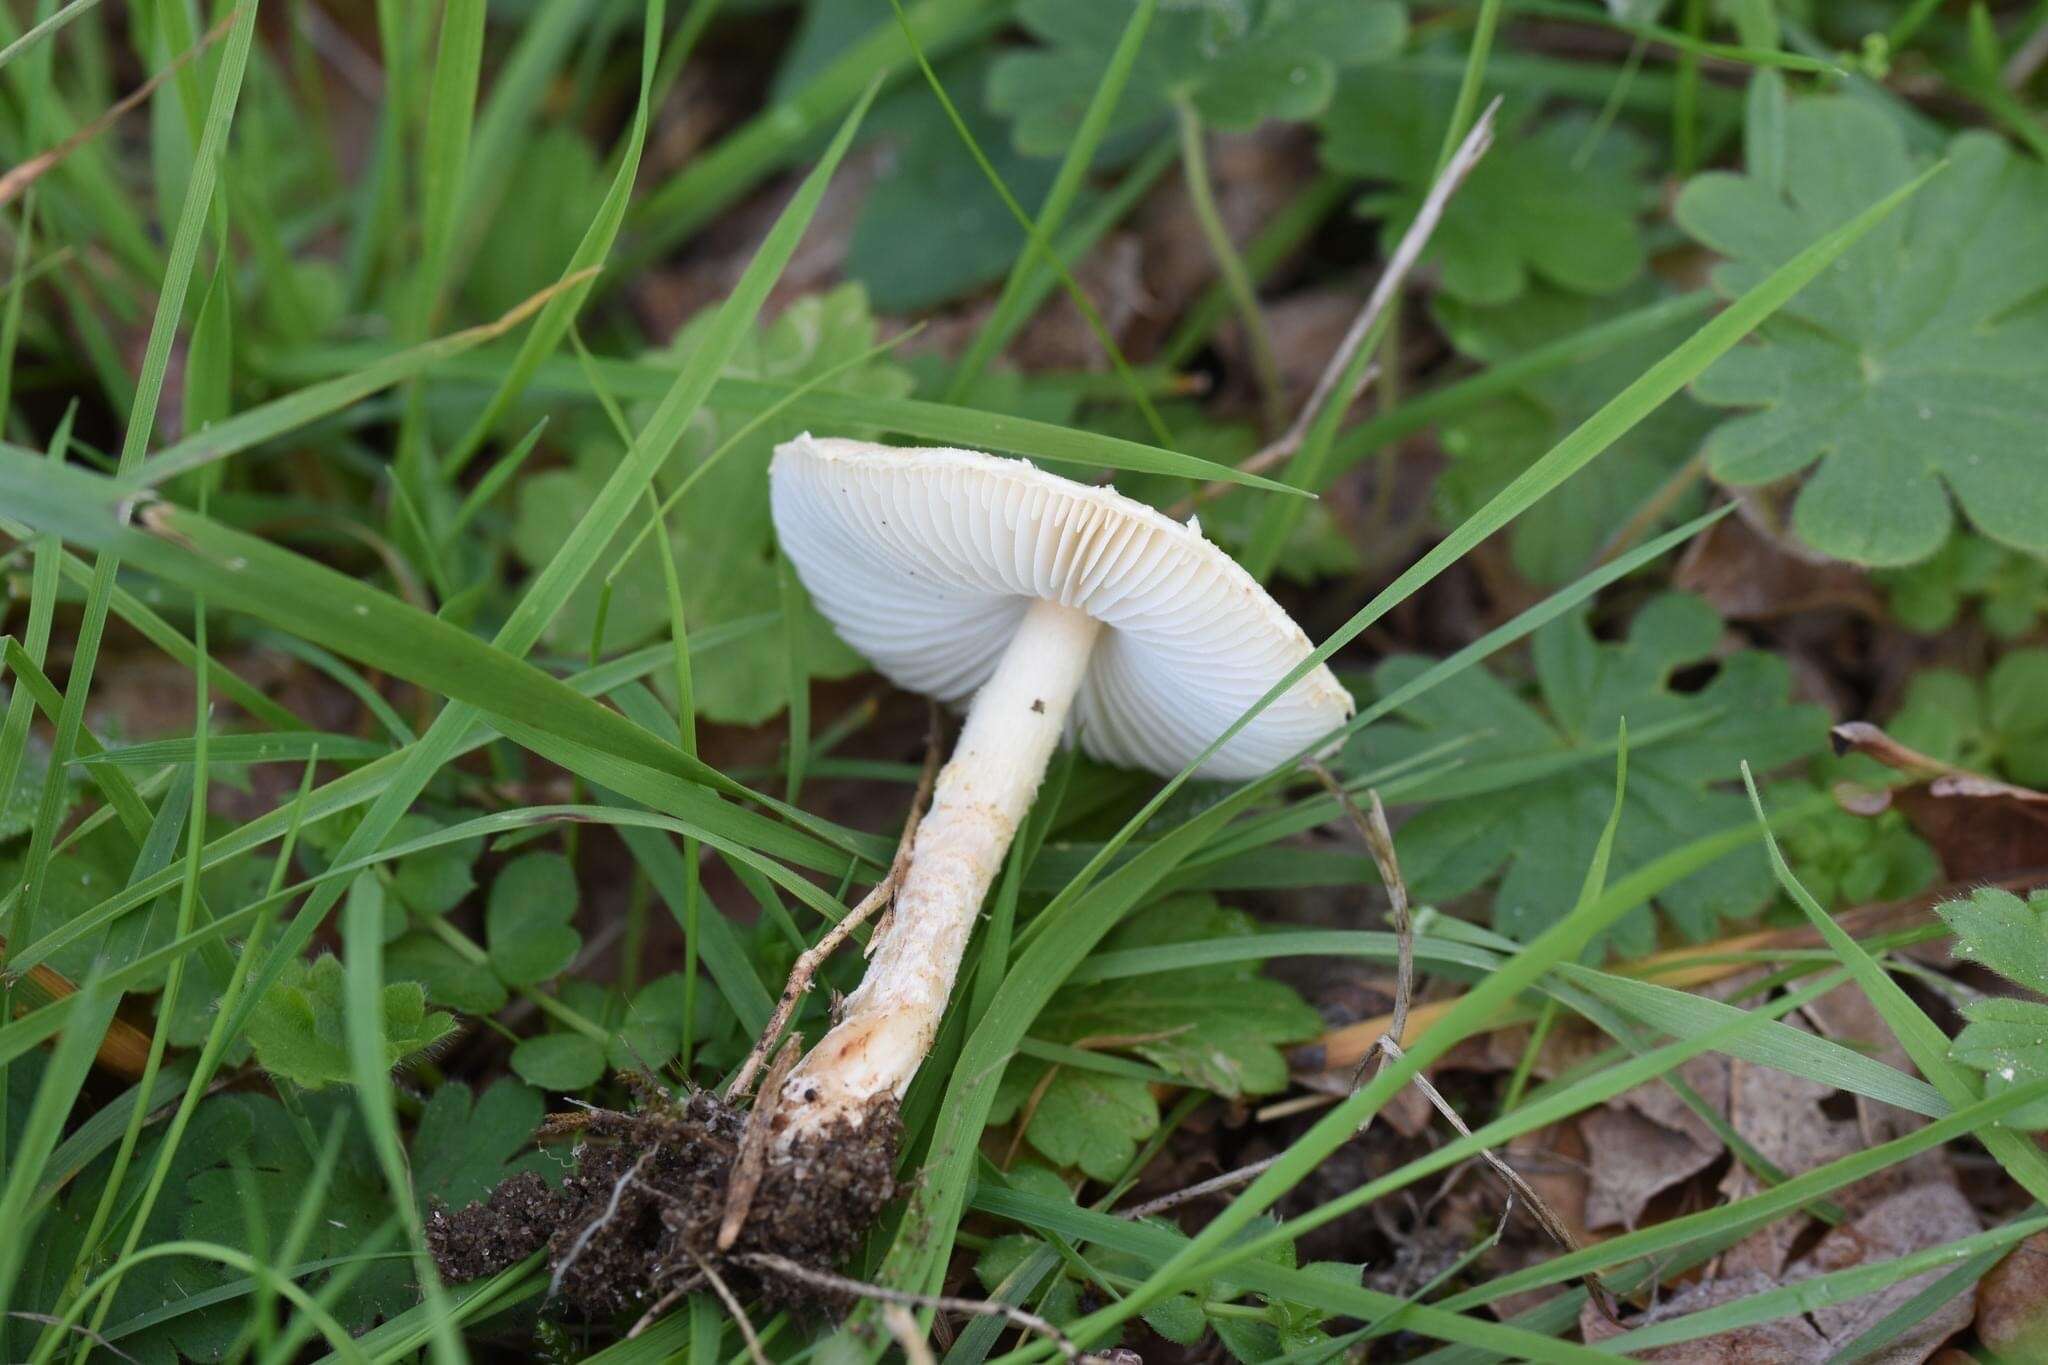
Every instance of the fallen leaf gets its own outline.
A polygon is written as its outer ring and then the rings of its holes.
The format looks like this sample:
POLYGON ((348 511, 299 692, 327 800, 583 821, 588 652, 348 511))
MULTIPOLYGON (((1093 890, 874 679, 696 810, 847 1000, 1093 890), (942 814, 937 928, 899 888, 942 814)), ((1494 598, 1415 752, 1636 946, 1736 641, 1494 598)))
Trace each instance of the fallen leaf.
MULTIPOLYGON (((1634 1227, 1651 1198, 1705 1169, 1723 1154, 1723 1144, 1710 1125, 1661 1080, 1624 1093, 1612 1103, 1581 1118, 1590 1153, 1591 1188, 1587 1200, 1587 1222, 1590 1227, 1634 1227)), ((1724 1057, 1710 1055, 1692 1058, 1680 1068, 1680 1077, 1714 1109, 1726 1110, 1729 1087, 1729 1061, 1724 1057)))
MULTIPOLYGON (((1830 1357, 1833 1348, 1806 1317, 1796 1315, 1655 1349, 1631 1358, 1661 1365, 1818 1365, 1830 1357)), ((1626 1325, 1630 1328, 1663 1322, 1777 1289, 1777 1279, 1757 1271, 1700 1281, 1687 1286, 1626 1325)), ((1591 1346, 1619 1335, 1626 1329, 1608 1321, 1590 1300, 1581 1311, 1580 1325, 1585 1341, 1591 1346)))
POLYGON ((2016 1246, 1979 1284, 1976 1299, 1976 1332, 1984 1345, 2016 1365, 2048 1362, 2048 1233, 2039 1233, 2016 1246))
POLYGON ((1911 784, 1887 793, 1847 785, 1836 793, 1845 806, 1864 811, 1889 803, 1902 811, 1918 833, 1933 847, 1951 881, 1999 879, 2048 864, 2048 794, 1964 769, 1899 742, 1877 726, 1863 721, 1836 725, 1830 733, 1837 755, 1860 754, 1912 778, 1911 784))
MULTIPOLYGON (((1847 982, 1808 1004, 1802 1011, 1818 1033, 1910 1075, 1918 1074, 1901 1044, 1859 986, 1847 982)), ((1865 1145, 1876 1145, 1902 1135, 1925 1122, 1909 1112, 1859 1095, 1854 1098, 1865 1145)))
MULTIPOLYGON (((1952 1182, 1935 1179, 1897 1192, 1823 1238, 1810 1254, 1790 1265, 1781 1276, 1759 1269, 1744 1269, 1687 1285, 1623 1327, 1607 1321, 1590 1302, 1582 1309, 1580 1324, 1586 1343, 1596 1346, 1630 1328, 1669 1321, 1779 1288, 1781 1284, 1889 1260, 1980 1232, 1978 1216, 1952 1182)), ((1636 1355, 1632 1359, 1678 1365, 1820 1365, 1946 1272, 1937 1268, 1861 1297, 1636 1355)), ((1858 1358, 1874 1365, 1920 1365, 1971 1322, 1976 1308, 1966 1294, 1945 1304, 1876 1353, 1858 1358)))
POLYGON ((1847 607, 1874 617, 1881 614, 1881 600, 1862 571, 1841 563, 1792 552, 1741 517, 1728 517, 1714 524, 1689 544, 1674 573, 1674 587, 1703 596, 1727 620, 1768 620, 1826 608, 1847 607))
MULTIPOLYGON (((1982 1230, 1980 1219, 1957 1187, 1948 1180, 1933 1180, 1901 1191, 1870 1207, 1850 1223, 1827 1234, 1811 1253, 1787 1269, 1787 1279, 1799 1279, 1889 1260, 1970 1236, 1982 1230)), ((1816 1326, 1833 1342, 1846 1345, 1946 1273, 1946 1268, 1937 1268, 1859 1298, 1814 1309, 1810 1315, 1816 1326)), ((1862 1358, 1874 1365, 1920 1365, 1951 1336, 1969 1326, 1976 1312, 1970 1296, 1959 1295, 1935 1310, 1878 1353, 1862 1358)))
MULTIPOLYGON (((1831 1118, 1821 1106, 1837 1093, 1833 1087, 1784 1072, 1736 1060, 1732 1064, 1729 1116, 1731 1125, 1759 1154, 1790 1177, 1861 1150, 1862 1144, 1856 1121, 1831 1118)), ((1806 1217, 1790 1216, 1772 1221, 1730 1249, 1722 1261, 1725 1270, 1777 1275, 1810 1226, 1806 1217)), ((1732 1201, 1758 1193, 1762 1186, 1745 1164, 1734 1163, 1720 1184, 1723 1194, 1732 1201)), ((1797 1017, 1786 1021, 1790 1026, 1811 1031, 1797 1017)))

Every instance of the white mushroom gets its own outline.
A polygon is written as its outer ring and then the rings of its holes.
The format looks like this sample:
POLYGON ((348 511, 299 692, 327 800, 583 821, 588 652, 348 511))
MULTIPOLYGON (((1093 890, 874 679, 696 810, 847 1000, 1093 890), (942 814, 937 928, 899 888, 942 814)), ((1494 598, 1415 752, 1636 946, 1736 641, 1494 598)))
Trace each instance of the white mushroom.
MULTIPOLYGON (((863 1125, 879 1101, 899 1101, 935 1036, 977 912, 1062 735, 1073 734, 1093 758, 1174 775, 1313 650, 1307 636, 1248 573, 1193 528, 1104 487, 1077 484, 1019 461, 954 449, 909 449, 805 435, 778 448, 770 471, 773 515, 781 545, 817 605, 845 639, 897 685, 968 709, 956 749, 940 775, 888 919, 873 937, 867 974, 830 1031, 787 1078, 779 1106, 784 1140, 839 1124, 863 1125)), ((1326 736, 1352 713, 1352 700, 1325 667, 1317 667, 1202 764, 1199 775, 1234 780, 1259 775, 1326 736)))

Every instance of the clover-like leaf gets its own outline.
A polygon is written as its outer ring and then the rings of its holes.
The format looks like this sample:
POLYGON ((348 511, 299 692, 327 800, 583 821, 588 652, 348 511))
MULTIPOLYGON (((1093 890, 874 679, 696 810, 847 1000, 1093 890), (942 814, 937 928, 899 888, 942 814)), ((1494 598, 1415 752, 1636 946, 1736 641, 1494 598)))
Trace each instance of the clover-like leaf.
POLYGON ((530 1084, 545 1090, 568 1092, 579 1091, 596 1083, 605 1074, 606 1050, 600 1043, 580 1033, 547 1033, 524 1040, 515 1047, 510 1059, 513 1070, 530 1084))
MULTIPOLYGON (((1581 613, 1538 631, 1533 649, 1539 706, 1485 670, 1471 668, 1400 709, 1405 726, 1379 726, 1360 742, 1365 762, 1454 744, 1459 767, 1416 795, 1433 803, 1402 826, 1397 840, 1404 871, 1417 898, 1439 899, 1470 892, 1499 876, 1492 914, 1497 929, 1525 942, 1571 910, 1614 802, 1613 746, 1624 718, 1630 735, 1626 797, 1609 876, 1618 878, 1679 844, 1749 819, 1747 801, 1727 788, 1745 759, 1761 773, 1821 749, 1828 719, 1819 708, 1790 702, 1790 669, 1774 656, 1746 649, 1720 658, 1711 681, 1689 693, 1674 686, 1675 675, 1712 657, 1721 626, 1712 609, 1695 597, 1671 593, 1644 606, 1621 643, 1597 641, 1581 613)), ((1774 882, 1760 850, 1745 848, 1665 888, 1656 902, 1688 936, 1707 938, 1720 918, 1750 915, 1769 902, 1774 882)), ((1650 917, 1640 912, 1621 921, 1609 939, 1627 952, 1648 951, 1656 938, 1650 917)), ((1418 658, 1395 658, 1379 666, 1373 681, 1382 692, 1394 690, 1429 665, 1418 658)))
POLYGON ((491 1014, 505 1005, 509 996, 505 986, 487 962, 479 963, 463 955, 430 931, 414 930, 385 946, 384 967, 387 980, 419 982, 430 1001, 473 1015, 491 1014))
MULTIPOLYGON (((308 1090, 352 1079, 346 1032, 345 970, 339 958, 325 953, 315 961, 293 960, 252 1010, 247 1025, 248 1037, 263 1068, 308 1090)), ((445 1037, 455 1027, 449 1014, 427 1011, 424 992, 416 981, 399 981, 382 987, 380 1030, 386 1066, 393 1066, 445 1037)))
MULTIPOLYGON (((1495 144, 1452 197, 1422 259, 1436 269, 1445 292, 1472 304, 1499 304, 1514 299, 1535 279, 1575 292, 1599 294, 1616 291, 1637 278, 1647 258, 1638 219, 1645 206, 1646 146, 1624 127, 1598 128, 1590 119, 1573 115, 1536 123, 1536 100, 1519 99, 1504 107, 1495 144)), ((1321 120, 1323 160, 1331 167, 1386 186, 1361 206, 1384 217, 1382 243, 1390 250, 1418 211, 1436 177, 1438 158, 1456 104, 1459 77, 1407 65, 1367 67, 1345 77, 1321 120)))
POLYGON ((574 869, 561 854, 538 852, 517 857, 500 869, 491 887, 486 913, 486 932, 492 969, 507 986, 524 986, 546 980, 568 967, 582 946, 581 936, 570 926, 579 894, 574 869))
MULTIPOLYGON (((1625 348, 1594 355, 1531 380, 1510 392, 1449 418, 1439 426, 1440 441, 1453 460, 1438 481, 1437 495, 1447 522, 1462 521, 1642 373, 1642 354, 1660 354, 1676 346, 1689 334, 1691 323, 1681 319, 1625 348)), ((1542 585, 1560 584, 1584 571, 1616 531, 1665 487, 1693 455, 1715 419, 1709 410, 1682 394, 1669 399, 1619 438, 1595 468, 1585 468, 1516 519, 1508 534, 1515 565, 1525 576, 1542 585)), ((1439 322, 1460 352, 1493 366, 1652 302, 1666 292, 1646 281, 1605 299, 1573 294, 1538 283, 1508 305, 1478 309, 1453 298, 1439 298, 1436 307, 1439 322)), ((1698 497, 1670 498, 1650 530, 1693 513, 1698 497)))
MULTIPOLYGON (((1405 11, 1390 0, 1197 0, 1158 8, 1111 124, 1111 137, 1132 133, 1167 116, 1176 100, 1190 101, 1208 126, 1227 131, 1249 131, 1268 119, 1307 119, 1329 103, 1339 69, 1396 53, 1406 34, 1405 11)), ((988 105, 1013 119, 1017 149, 1032 156, 1057 156, 1070 144, 1131 16, 1131 0, 1022 0, 1016 18, 1041 46, 999 57, 990 75, 988 105)))
MULTIPOLYGON (((1954 503, 1980 533, 2037 554, 2048 548, 2048 254, 2038 249, 2041 222, 2048 221, 2048 171, 1988 133, 1973 130, 1949 143, 1946 169, 1759 329, 1755 343, 1732 350, 1697 380, 1693 391, 1707 403, 1751 410, 1722 424, 1706 446, 1711 474, 1726 484, 1755 486, 1810 471, 1793 507, 1793 526, 1807 543, 1834 557, 1868 565, 1900 565, 1939 551, 1955 524, 1954 503)), ((1730 259, 1714 273, 1723 291, 1740 292, 1855 213, 1907 182, 1927 161, 1909 151, 1900 123, 1866 101, 1827 96, 1794 103, 1785 116, 1780 172, 1697 176, 1678 199, 1676 218, 1692 235, 1730 259)))

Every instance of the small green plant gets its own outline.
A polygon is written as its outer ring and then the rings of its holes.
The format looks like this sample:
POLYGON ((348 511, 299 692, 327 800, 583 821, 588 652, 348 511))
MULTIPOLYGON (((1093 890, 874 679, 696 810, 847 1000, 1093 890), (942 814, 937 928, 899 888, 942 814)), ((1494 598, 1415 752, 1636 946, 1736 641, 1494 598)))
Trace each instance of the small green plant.
MULTIPOLYGON (((1976 890, 1968 899, 1945 901, 1936 911, 1956 935, 1955 957, 1979 964, 2037 995, 2048 995, 2048 892, 2035 891, 2024 900, 2007 890, 1989 887, 1976 890)), ((1987 1095, 2048 1077, 2048 1004, 2016 997, 1975 1000, 1963 1007, 1968 1024, 1955 1040, 1950 1054, 1956 1061, 1984 1074, 1987 1095)), ((2048 1102, 2031 1104, 2011 1118, 2015 1125, 2034 1128, 2048 1127, 2048 1102)))
MULTIPOLYGON (((1034 1025, 1033 1037, 1075 1052, 1063 1060, 1028 1054, 1007 1067, 992 1120, 1003 1123, 1021 1117, 1029 1144, 1050 1162, 1101 1179, 1113 1179, 1161 1122, 1153 1085, 1184 1084, 1229 1098, 1269 1093, 1285 1086, 1288 1071, 1279 1046, 1314 1036, 1320 1020, 1287 985, 1260 975, 1253 965, 1230 964, 1163 971, 1067 988, 1055 995, 1034 1025), (1115 1065, 1114 1052, 1130 1052, 1150 1063, 1150 1069, 1115 1065), (1098 1049, 1099 1062, 1081 1049, 1098 1049)), ((1168 948, 1175 944, 1254 936, 1258 931, 1250 917, 1202 895, 1165 901, 1117 929, 1104 943, 1101 952, 1168 948)))
MULTIPOLYGON (((1829 556, 1865 565, 1902 565, 1929 558, 1947 543, 1959 509, 1979 533, 2035 554, 2048 552, 2048 482, 2041 479, 2041 414, 2048 403, 2048 348, 2041 344, 2048 259, 2030 246, 2048 204, 2048 172, 1985 132, 1957 136, 1945 149, 1947 165, 1910 212, 1888 223, 1760 332, 1757 344, 1737 348, 1700 378, 1693 390, 1705 403, 1752 410, 1719 426, 1706 445, 1710 471, 1724 483, 1749 487, 1810 472, 1794 506, 1793 525, 1802 539, 1829 556), (1905 280, 1886 265, 1902 258, 1925 264, 1905 280)), ((1675 207, 1679 224, 1730 259, 1714 275, 1724 290, 1739 290, 1781 261, 1814 231, 1929 164, 1910 148, 1901 124, 1867 103, 1831 96, 1794 101, 1778 121, 1753 129, 1747 174, 1708 172, 1689 184, 1675 207)))
MULTIPOLYGON (((1535 281, 1582 293, 1608 294, 1627 286, 1642 270, 1646 254, 1639 219, 1644 208, 1647 147, 1626 127, 1598 128, 1590 117, 1576 115, 1538 122, 1539 101, 1517 97, 1503 108, 1497 142, 1451 201, 1423 259, 1440 271, 1444 291, 1465 304, 1503 304, 1518 297, 1535 281)), ((1359 210, 1382 223, 1382 244, 1390 250, 1432 185, 1460 86, 1456 71, 1422 71, 1410 61, 1366 68, 1346 76, 1321 120, 1323 161, 1335 169, 1387 187, 1362 199, 1359 210)))
POLYGON ((2048 611, 2048 558, 2015 550, 1969 532, 1957 532, 1932 558, 1903 568, 1880 570, 1874 577, 1886 591, 1888 607, 1895 621, 1921 635, 1948 630, 1971 606, 1987 630, 2000 639, 2014 639, 2032 631, 2048 611))
MULTIPOLYGON (((1900 812, 1889 808, 1873 816, 1851 812, 1830 804, 1823 812, 1786 829, 1780 843, 1798 881, 1824 906, 1844 908, 1904 899, 1929 889, 1941 875, 1941 866, 1933 850, 1915 833, 1900 812)), ((1836 765, 1823 760, 1816 763, 1817 782, 1788 779, 1772 785, 1772 800, 1783 806, 1823 791, 1836 765)))
MULTIPOLYGON (((1816 753, 1825 739, 1825 713, 1790 700, 1790 673, 1781 659, 1752 649, 1715 657, 1722 623, 1699 598, 1670 593, 1642 607, 1623 641, 1603 644, 1580 615, 1539 631, 1533 646, 1537 700, 1482 670, 1472 670, 1406 707, 1369 752, 1378 761, 1444 749, 1458 767, 1402 797, 1429 803, 1398 831, 1401 865, 1417 898, 1440 899, 1464 894, 1498 878, 1491 918, 1500 932, 1527 942, 1572 908, 1613 805, 1613 744, 1623 721, 1629 732, 1629 779, 1612 860, 1615 876, 1643 865, 1685 838, 1741 823, 1747 803, 1723 785, 1744 760, 1766 770, 1816 753), (1674 687, 1678 674, 1712 660, 1713 676, 1695 691, 1674 687)), ((1656 901, 1673 924, 1694 940, 1709 938, 1723 919, 1753 914, 1771 898, 1771 873, 1758 854, 1748 850, 1662 889, 1656 901)), ((1633 956, 1655 945, 1655 922, 1646 910, 1626 918, 1609 936, 1614 949, 1633 956)), ((1398 658, 1374 670, 1374 687, 1383 694, 1399 687, 1428 667, 1419 659, 1398 658)))
POLYGON ((2005 654, 1980 680, 1952 670, 1931 669, 1916 675, 1887 729, 1897 739, 1936 758, 2027 785, 2048 786, 2048 650, 2028 649, 2005 654))

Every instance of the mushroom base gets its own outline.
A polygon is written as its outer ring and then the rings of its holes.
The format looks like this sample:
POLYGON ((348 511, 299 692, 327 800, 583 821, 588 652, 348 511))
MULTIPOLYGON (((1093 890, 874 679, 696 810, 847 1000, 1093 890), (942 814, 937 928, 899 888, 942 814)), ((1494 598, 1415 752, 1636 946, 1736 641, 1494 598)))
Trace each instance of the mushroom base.
POLYGON ((504 1180, 485 1200, 457 1211, 435 1210, 427 1222, 427 1242, 442 1278, 456 1283, 495 1273, 544 1248, 561 1303, 585 1318, 603 1320, 642 1314, 672 1292, 700 1279, 699 1258, 737 1291, 782 1304, 840 1310, 846 1301, 809 1283, 750 1265, 748 1254, 766 1252, 817 1270, 830 1270, 853 1251, 894 1188, 893 1171, 900 1129, 895 1102, 879 1102, 862 1122, 811 1135, 772 1155, 738 1239, 728 1252, 715 1250, 727 1186, 746 1116, 705 1092, 680 1103, 662 1100, 633 1113, 598 1112, 580 1127, 574 1169, 558 1190, 530 1171, 504 1180))

